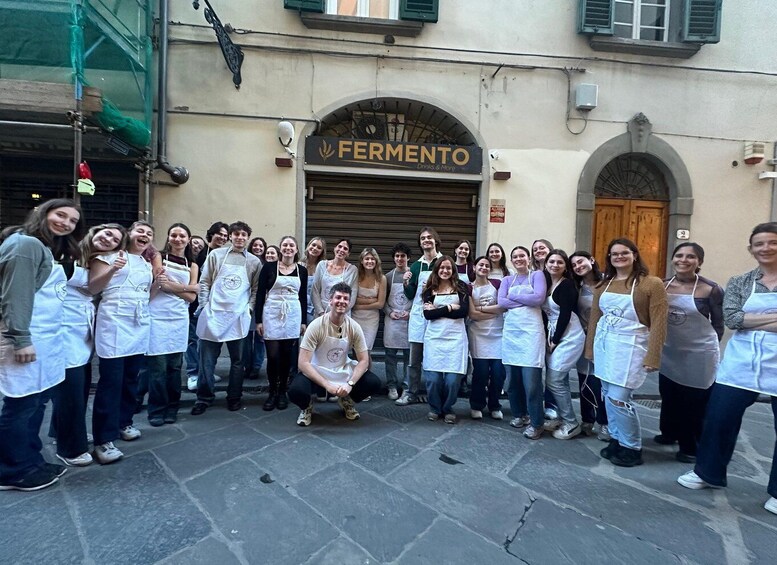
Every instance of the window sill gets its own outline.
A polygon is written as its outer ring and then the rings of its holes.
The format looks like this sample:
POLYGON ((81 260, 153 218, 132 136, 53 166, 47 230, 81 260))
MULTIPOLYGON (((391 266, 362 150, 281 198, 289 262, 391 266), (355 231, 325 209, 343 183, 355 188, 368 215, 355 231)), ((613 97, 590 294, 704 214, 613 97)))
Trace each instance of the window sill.
POLYGON ((419 35, 423 27, 423 22, 374 18, 368 18, 301 12, 301 21, 307 28, 324 30, 399 36, 414 37, 419 35))
POLYGON ((592 49, 596 51, 623 53, 651 56, 686 59, 690 58, 700 50, 701 45, 694 43, 668 42, 629 39, 616 37, 594 35, 590 39, 589 44, 592 49))

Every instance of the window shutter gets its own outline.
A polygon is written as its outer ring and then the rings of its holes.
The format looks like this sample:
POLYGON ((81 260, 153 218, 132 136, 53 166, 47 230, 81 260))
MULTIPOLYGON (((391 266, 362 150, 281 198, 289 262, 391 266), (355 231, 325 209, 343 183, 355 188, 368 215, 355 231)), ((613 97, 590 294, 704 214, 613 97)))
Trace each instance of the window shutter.
POLYGON ((685 42, 702 43, 718 43, 720 40, 720 33, 722 0, 684 0, 683 5, 683 30, 682 39, 685 42))
POLYGON ((613 35, 613 0, 579 0, 578 11, 578 33, 585 34, 608 35, 613 35))
POLYGON ((310 12, 321 13, 325 12, 325 0, 284 0, 284 8, 292 10, 310 12))
POLYGON ((435 23, 438 21, 438 13, 439 11, 438 0, 400 0, 399 15, 401 20, 408 20, 435 23))

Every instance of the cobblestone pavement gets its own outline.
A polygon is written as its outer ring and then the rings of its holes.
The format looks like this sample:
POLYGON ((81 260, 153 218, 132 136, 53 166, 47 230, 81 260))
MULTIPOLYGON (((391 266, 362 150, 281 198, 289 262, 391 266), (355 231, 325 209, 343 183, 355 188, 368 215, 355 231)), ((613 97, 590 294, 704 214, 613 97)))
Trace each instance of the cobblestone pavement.
MULTIPOLYGON (((461 398, 455 407, 461 419, 457 425, 426 421, 426 405, 399 407, 383 398, 360 404, 361 420, 348 422, 335 403, 318 403, 311 428, 296 427, 297 408, 267 413, 260 409, 265 395, 246 394, 241 412, 227 412, 222 396, 202 417, 188 415, 194 396, 187 394, 178 424, 151 429, 142 414, 135 419, 144 436, 132 443, 117 442, 127 456, 115 465, 70 469, 56 486, 38 493, 0 492, 0 563, 194 564, 230 564, 509 563, 688 563, 715 564, 774 563, 777 517, 762 509, 774 439, 771 414, 767 405, 758 404, 749 410, 730 471, 730 488, 716 491, 688 491, 674 482, 689 466, 675 462, 673 448, 645 442, 645 465, 631 469, 615 468, 597 454, 604 444, 592 437, 562 441, 546 436, 537 442, 525 439, 504 420, 470 421, 467 401, 461 398)), ((658 432, 658 410, 639 406, 646 439, 658 432)), ((46 456, 53 461, 53 447, 47 439, 46 456)))

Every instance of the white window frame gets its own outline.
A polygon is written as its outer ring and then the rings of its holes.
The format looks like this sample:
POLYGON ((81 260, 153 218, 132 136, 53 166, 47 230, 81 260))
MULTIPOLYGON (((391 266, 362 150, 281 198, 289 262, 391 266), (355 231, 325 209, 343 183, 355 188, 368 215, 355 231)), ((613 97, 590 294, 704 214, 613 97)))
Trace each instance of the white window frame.
MULTIPOLYGON (((370 0, 357 0, 357 17, 370 17, 369 6, 370 0)), ((399 20, 399 0, 390 0, 389 5, 389 15, 387 19, 394 20, 399 20)), ((338 0, 327 0, 326 7, 326 14, 338 15, 337 10, 337 6, 338 0)))
POLYGON ((642 29, 663 30, 663 35, 661 41, 667 42, 669 37, 670 12, 671 0, 665 0, 665 4, 659 4, 652 0, 615 0, 615 4, 632 4, 633 7, 632 22, 618 22, 613 20, 614 26, 617 30, 618 24, 632 26, 632 34, 631 39, 638 40, 642 40, 640 36, 642 29), (643 26, 641 22, 641 9, 643 6, 665 8, 665 25, 663 28, 654 26, 643 26))

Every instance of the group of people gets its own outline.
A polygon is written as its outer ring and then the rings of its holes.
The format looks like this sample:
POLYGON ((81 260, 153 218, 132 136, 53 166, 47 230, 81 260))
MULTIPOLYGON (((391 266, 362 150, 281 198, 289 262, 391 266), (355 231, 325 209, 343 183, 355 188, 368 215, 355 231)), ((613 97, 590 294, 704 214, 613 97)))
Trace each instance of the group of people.
MULTIPOLYGON (((777 409, 777 223, 758 224, 751 235, 749 249, 759 267, 730 281, 727 290, 699 275, 705 249, 693 242, 681 243, 672 251, 672 276, 665 281, 650 275, 634 242, 616 238, 608 246, 602 269, 587 250, 569 254, 541 238, 529 248, 517 245, 508 253, 496 242, 477 258, 469 241, 457 241, 451 256, 442 254, 440 237, 431 226, 419 231, 420 257, 411 263, 412 248, 400 242, 391 249, 394 267, 385 275, 376 249, 364 248, 356 265, 349 263, 350 240, 335 241, 330 260, 325 239, 315 236, 302 251, 293 235, 270 247, 243 222, 214 222, 204 239, 193 235, 184 223, 173 224, 160 251, 153 246, 154 227, 138 220, 128 230, 115 223, 87 229, 78 205, 60 198, 38 206, 23 225, 6 228, 0 236, 0 391, 4 395, 0 424, 0 489, 35 490, 54 484, 66 468, 43 461, 39 431, 47 401, 53 404, 51 434, 56 438, 57 456, 66 466, 116 462, 123 455, 115 443, 141 437, 132 419, 147 391, 149 424, 154 427, 177 422, 184 360, 196 401, 190 414, 201 416, 215 401, 216 361, 225 342, 231 358, 226 399, 228 411, 241 410, 243 378, 256 376, 266 356, 269 391, 263 410, 286 409, 290 401, 300 408, 297 425, 311 425, 315 398, 336 400, 348 420, 360 418, 355 404, 381 392, 383 382, 372 370, 371 354, 382 319, 388 396, 399 406, 428 402, 428 420, 458 421, 454 409, 461 384, 471 369, 470 418, 504 419, 500 398, 507 392, 512 426, 534 441, 546 432, 563 441, 585 432, 607 442, 600 455, 619 467, 642 465, 642 432, 632 397, 651 371, 658 371, 662 406, 658 444, 678 444, 677 460, 696 465, 677 482, 693 489, 722 487, 745 409, 762 393, 772 396, 773 411, 777 409), (89 452, 86 415, 92 354, 97 354, 99 371, 92 416, 93 451, 89 452), (569 375, 574 368, 579 376, 580 420, 573 406, 569 375), (735 331, 721 364, 719 350, 724 324, 735 331)), ((777 471, 772 468, 766 509, 777 513, 777 471)))

